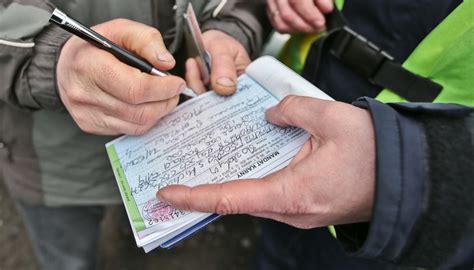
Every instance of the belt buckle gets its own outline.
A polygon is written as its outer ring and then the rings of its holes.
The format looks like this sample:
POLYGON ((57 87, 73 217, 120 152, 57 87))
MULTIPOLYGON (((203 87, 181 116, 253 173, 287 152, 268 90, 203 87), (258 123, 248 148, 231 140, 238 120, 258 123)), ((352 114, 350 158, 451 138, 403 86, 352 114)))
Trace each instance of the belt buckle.
POLYGON ((387 53, 358 33, 346 26, 344 26, 334 40, 330 52, 337 58, 346 64, 352 67, 354 71, 371 80, 377 72, 379 68, 383 63, 385 61, 394 61, 394 57, 387 53))

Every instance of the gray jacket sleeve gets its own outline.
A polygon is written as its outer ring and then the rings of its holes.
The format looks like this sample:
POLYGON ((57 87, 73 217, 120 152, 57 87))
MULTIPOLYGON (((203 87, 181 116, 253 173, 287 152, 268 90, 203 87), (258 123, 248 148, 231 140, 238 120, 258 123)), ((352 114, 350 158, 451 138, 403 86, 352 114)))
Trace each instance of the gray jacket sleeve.
POLYGON ((207 17, 208 19, 204 21, 202 28, 203 32, 207 30, 214 29, 222 31, 227 33, 242 43, 253 59, 261 53, 264 42, 272 30, 270 23, 265 12, 265 0, 254 0, 250 1, 240 0, 228 0, 226 1, 221 1, 222 4, 212 9, 204 10, 203 17, 207 17))
MULTIPOLYGON (((0 101, 22 109, 32 110, 41 109, 56 110, 64 108, 57 92, 55 72, 58 55, 62 45, 71 35, 58 27, 48 24, 48 19, 53 8, 48 1, 32 0, 0 0, 0 71, 0 101)), ((213 0, 207 2, 202 11, 203 30, 216 29, 226 32, 241 42, 252 56, 257 56, 261 49, 264 40, 270 29, 267 25, 263 0, 250 1, 234 0, 221 1, 213 0)), ((177 39, 177 46, 181 39, 177 39)))
POLYGON ((53 110, 64 108, 56 91, 55 76, 56 58, 60 47, 69 36, 69 35, 57 27, 48 25, 48 21, 52 7, 45 1, 20 0, 18 1, 0 0, 0 71, 0 101, 22 109, 32 110, 41 109, 49 109, 53 110))

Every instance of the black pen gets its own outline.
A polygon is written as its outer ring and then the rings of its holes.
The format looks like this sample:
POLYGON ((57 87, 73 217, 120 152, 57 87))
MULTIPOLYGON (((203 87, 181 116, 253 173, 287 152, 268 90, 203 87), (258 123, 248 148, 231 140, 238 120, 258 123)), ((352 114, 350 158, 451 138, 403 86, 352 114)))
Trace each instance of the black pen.
MULTIPOLYGON (((143 72, 159 76, 167 76, 171 74, 161 71, 155 68, 144 59, 121 47, 89 28, 77 21, 71 18, 58 9, 55 9, 52 14, 49 20, 51 22, 71 33, 94 45, 99 48, 109 52, 122 62, 138 69, 143 72)), ((196 93, 189 88, 187 88, 182 94, 192 97, 197 97, 196 93)))

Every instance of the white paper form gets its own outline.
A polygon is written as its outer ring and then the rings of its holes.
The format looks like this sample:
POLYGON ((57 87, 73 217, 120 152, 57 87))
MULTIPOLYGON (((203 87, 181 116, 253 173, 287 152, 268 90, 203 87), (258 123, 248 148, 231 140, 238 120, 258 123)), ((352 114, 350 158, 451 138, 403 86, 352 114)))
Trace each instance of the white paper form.
POLYGON ((261 177, 288 163, 310 136, 305 131, 295 128, 280 128, 268 123, 265 118, 266 109, 277 104, 278 100, 247 75, 239 77, 237 93, 229 97, 222 97, 210 92, 183 103, 144 136, 124 136, 107 144, 107 149, 122 196, 139 246, 149 243, 208 215, 204 213, 190 213, 174 209, 156 199, 156 192, 167 185, 182 184, 191 186, 208 183, 220 183, 228 180, 251 177, 256 178, 261 177))

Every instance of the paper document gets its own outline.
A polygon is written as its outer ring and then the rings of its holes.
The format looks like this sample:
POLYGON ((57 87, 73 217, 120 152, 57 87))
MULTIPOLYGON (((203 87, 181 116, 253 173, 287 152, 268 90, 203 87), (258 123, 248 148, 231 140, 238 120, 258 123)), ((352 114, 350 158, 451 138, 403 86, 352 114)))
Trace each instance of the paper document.
POLYGON ((149 250, 166 242, 195 224, 206 219, 211 214, 205 213, 192 213, 175 209, 156 199, 156 191, 169 185, 180 184, 191 186, 209 183, 217 183, 240 178, 259 178, 287 165, 310 136, 304 130, 295 128, 281 128, 266 122, 265 111, 270 107, 278 104, 279 100, 248 75, 243 75, 239 78, 237 92, 229 97, 223 97, 211 92, 192 99, 180 105, 147 133, 141 136, 124 136, 107 144, 107 150, 134 233, 138 246, 149 250))

